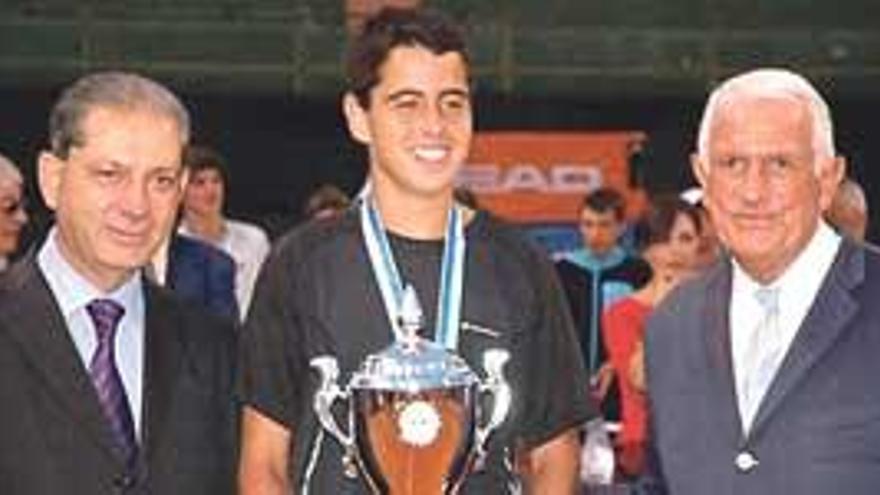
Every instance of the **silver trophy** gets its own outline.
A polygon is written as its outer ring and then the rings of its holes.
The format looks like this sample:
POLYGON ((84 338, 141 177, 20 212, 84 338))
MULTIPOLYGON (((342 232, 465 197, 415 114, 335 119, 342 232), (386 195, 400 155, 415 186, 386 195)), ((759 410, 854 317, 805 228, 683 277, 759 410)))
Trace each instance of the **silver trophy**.
POLYGON ((404 298, 402 321, 402 337, 381 352, 369 355, 344 389, 337 384, 339 372, 336 358, 326 355, 310 360, 322 377, 314 399, 314 409, 323 427, 341 443, 345 451, 344 460, 349 476, 361 474, 374 493, 392 495, 415 495, 454 494, 475 464, 482 462, 488 437, 506 418, 511 402, 511 391, 503 375, 503 369, 510 355, 506 350, 488 349, 483 356, 485 379, 481 382, 463 359, 439 345, 418 336, 421 314, 414 294, 404 298), (337 400, 347 404, 347 429, 341 428, 330 411, 337 400), (483 411, 484 397, 489 399, 491 411, 483 411))

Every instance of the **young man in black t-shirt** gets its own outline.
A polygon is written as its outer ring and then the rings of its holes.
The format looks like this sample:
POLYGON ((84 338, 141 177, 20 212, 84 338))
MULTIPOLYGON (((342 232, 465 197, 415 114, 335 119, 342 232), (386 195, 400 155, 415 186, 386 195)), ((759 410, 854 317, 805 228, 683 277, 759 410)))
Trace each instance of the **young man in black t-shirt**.
POLYGON ((460 233, 466 244, 460 265, 463 271, 457 352, 476 370, 485 350, 499 347, 509 351, 512 359, 504 371, 513 393, 512 409, 500 430, 490 438, 486 465, 466 479, 463 493, 495 494, 511 492, 520 478, 536 493, 574 493, 578 458, 577 427, 595 415, 585 397, 586 377, 568 312, 551 264, 510 227, 485 214, 453 206, 453 179, 466 158, 473 133, 467 60, 459 29, 439 14, 417 10, 386 9, 368 23, 354 45, 349 61, 350 91, 344 96, 344 110, 352 136, 369 148, 369 187, 361 205, 337 219, 307 224, 284 237, 265 265, 243 335, 242 395, 245 402, 240 486, 242 494, 287 494, 293 483, 298 493, 369 493, 364 481, 345 477, 340 444, 322 430, 311 407, 319 378, 309 367, 311 358, 328 353, 338 358, 344 384, 366 356, 387 347, 394 339, 375 259, 365 244, 369 229, 362 220, 374 212, 382 221, 378 234, 387 238, 391 256, 403 282, 414 286, 426 311, 424 338, 434 338, 439 282, 445 243, 450 242, 448 218, 459 218, 465 226, 460 233))

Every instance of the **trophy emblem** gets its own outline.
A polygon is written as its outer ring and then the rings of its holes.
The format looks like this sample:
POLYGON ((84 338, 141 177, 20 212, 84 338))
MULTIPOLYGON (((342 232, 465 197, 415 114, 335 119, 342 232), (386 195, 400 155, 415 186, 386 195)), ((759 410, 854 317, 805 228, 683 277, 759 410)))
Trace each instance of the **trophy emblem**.
POLYGON ((469 471, 484 458, 487 438, 505 421, 511 402, 511 391, 503 375, 503 369, 510 355, 506 350, 492 349, 485 351, 482 364, 485 377, 482 382, 462 358, 444 347, 418 336, 421 314, 412 292, 405 300, 402 318, 403 337, 382 351, 367 357, 344 388, 338 384, 339 369, 336 359, 327 355, 315 357, 310 363, 320 374, 320 383, 314 398, 314 408, 321 425, 343 445, 347 475, 363 477, 374 493, 388 495, 425 495, 456 494, 469 471), (330 410, 337 400, 347 405, 347 424, 345 430, 339 425, 330 410))

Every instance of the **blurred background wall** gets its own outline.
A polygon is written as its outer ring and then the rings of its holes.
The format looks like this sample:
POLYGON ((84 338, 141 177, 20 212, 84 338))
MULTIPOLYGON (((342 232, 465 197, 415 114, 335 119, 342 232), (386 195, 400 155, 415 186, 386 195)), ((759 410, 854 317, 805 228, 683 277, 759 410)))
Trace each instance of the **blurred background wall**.
MULTIPOLYGON (((733 72, 760 65, 788 66, 809 76, 829 99, 837 125, 838 148, 849 158, 851 174, 864 184, 872 209, 880 208, 880 95, 880 3, 875 0, 663 0, 424 0, 464 21, 473 40, 478 130, 623 130, 644 132, 647 139, 639 173, 644 186, 651 191, 681 190, 691 184, 687 163, 703 99, 717 81, 733 72)), ((376 0, 76 0, 0 0, 0 150, 23 166, 33 186, 33 160, 45 142, 48 111, 60 88, 87 71, 110 68, 134 70, 161 80, 180 93, 193 114, 195 140, 216 147, 229 159, 232 173, 228 205, 232 214, 258 220, 276 232, 297 221, 306 195, 321 183, 333 181, 351 194, 359 188, 366 168, 360 150, 348 140, 339 109, 343 55, 347 34, 364 13, 384 2, 376 0)), ((880 240, 880 222, 875 214, 868 239, 880 240)))

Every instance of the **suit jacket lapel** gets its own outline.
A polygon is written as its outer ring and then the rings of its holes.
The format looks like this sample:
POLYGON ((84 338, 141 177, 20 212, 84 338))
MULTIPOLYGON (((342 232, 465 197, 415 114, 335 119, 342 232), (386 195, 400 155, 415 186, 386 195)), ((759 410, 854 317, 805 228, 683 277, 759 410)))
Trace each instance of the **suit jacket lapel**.
POLYGON ((850 290, 864 279, 864 252, 850 241, 843 239, 838 254, 811 307, 787 353, 757 412, 752 429, 752 435, 757 435, 784 399, 818 361, 831 349, 833 345, 844 332, 850 319, 855 315, 858 304, 850 294, 850 290))
POLYGON ((86 369, 67 330, 66 323, 47 284, 39 271, 35 260, 32 256, 12 268, 8 280, 10 289, 16 296, 7 298, 0 311, 0 316, 12 338, 21 346, 23 357, 30 362, 39 377, 33 381, 36 385, 42 380, 61 405, 88 434, 113 459, 119 460, 115 450, 113 437, 102 411, 95 391, 86 369))
POLYGON ((180 262, 180 250, 178 246, 179 242, 178 240, 179 234, 172 232, 166 254, 167 256, 165 272, 165 286, 173 290, 177 287, 178 281, 178 270, 180 262))
POLYGON ((168 416, 173 407, 174 392, 184 357, 184 348, 183 337, 178 330, 180 326, 173 321, 173 314, 169 309, 167 297, 159 293, 159 289, 151 283, 145 285, 146 297, 146 325, 144 394, 143 447, 149 463, 155 462, 152 456, 160 442, 168 416))
POLYGON ((742 435, 741 421, 739 417, 733 372, 729 323, 729 307, 732 279, 732 266, 726 259, 708 274, 704 304, 702 304, 700 321, 707 362, 707 370, 712 397, 710 404, 718 404, 717 411, 722 431, 731 435, 734 442, 738 442, 742 435))

